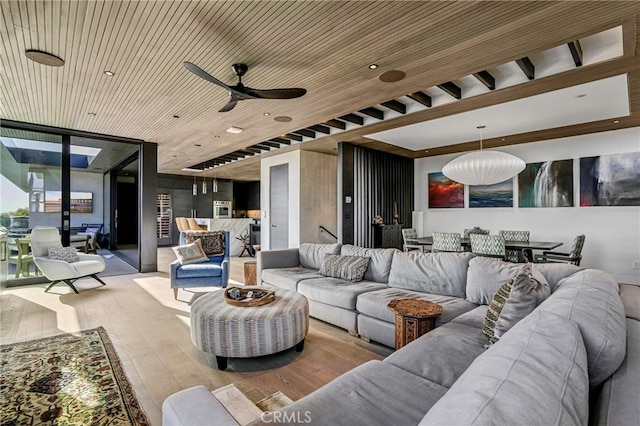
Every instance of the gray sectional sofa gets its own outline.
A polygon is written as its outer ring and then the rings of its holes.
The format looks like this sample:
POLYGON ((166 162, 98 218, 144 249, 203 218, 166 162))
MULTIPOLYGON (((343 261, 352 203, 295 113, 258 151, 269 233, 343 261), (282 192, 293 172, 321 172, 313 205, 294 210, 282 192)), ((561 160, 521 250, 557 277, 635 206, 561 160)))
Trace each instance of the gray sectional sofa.
MULTIPOLYGON (((462 424, 549 425, 638 425, 640 421, 640 310, 638 292, 622 301, 618 285, 607 272, 562 264, 535 265, 548 282, 552 295, 512 328, 496 343, 488 347, 482 329, 487 306, 495 293, 521 265, 477 257, 469 253, 406 253, 391 249, 370 249, 347 245, 302 244, 298 249, 259 252, 258 271, 264 285, 296 290, 308 298, 312 316, 388 346, 394 346, 394 316, 385 305, 394 298, 415 297, 439 303, 444 308, 435 329, 381 361, 367 362, 276 413, 267 413, 255 423, 304 423, 332 425, 447 425, 462 424), (355 283, 321 275, 318 270, 326 253, 365 256, 372 258, 363 280, 355 283)), ((163 424, 236 424, 204 387, 194 387, 168 397, 163 406, 163 424)))

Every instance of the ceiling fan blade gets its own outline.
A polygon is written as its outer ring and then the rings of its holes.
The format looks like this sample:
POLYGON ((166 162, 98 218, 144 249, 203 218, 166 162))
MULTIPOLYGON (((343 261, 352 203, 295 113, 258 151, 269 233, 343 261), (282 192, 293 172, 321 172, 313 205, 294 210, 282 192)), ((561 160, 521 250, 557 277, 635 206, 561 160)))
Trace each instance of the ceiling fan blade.
POLYGON ((288 99, 297 98, 302 96, 306 94, 306 89, 300 88, 292 88, 270 89, 266 90, 256 89, 245 87, 244 90, 245 93, 256 98, 269 99, 288 99))
POLYGON ((187 70, 200 77, 223 88, 232 93, 232 91, 230 87, 209 74, 194 64, 189 62, 184 61, 183 64, 187 70))
POLYGON ((229 100, 227 104, 222 107, 218 112, 227 112, 233 109, 236 105, 238 101, 232 98, 232 99, 229 100))

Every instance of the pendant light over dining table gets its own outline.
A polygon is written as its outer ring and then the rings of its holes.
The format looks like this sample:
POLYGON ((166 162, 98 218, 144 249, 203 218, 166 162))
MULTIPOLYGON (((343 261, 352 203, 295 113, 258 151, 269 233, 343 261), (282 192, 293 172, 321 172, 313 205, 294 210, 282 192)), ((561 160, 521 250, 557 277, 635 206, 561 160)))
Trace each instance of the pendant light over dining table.
POLYGON ((489 185, 502 182, 517 175, 525 168, 526 164, 522 159, 507 153, 499 151, 484 151, 482 145, 482 130, 487 127, 483 125, 477 127, 480 131, 480 150, 465 154, 451 161, 443 167, 442 172, 445 176, 457 182, 469 185, 489 185))

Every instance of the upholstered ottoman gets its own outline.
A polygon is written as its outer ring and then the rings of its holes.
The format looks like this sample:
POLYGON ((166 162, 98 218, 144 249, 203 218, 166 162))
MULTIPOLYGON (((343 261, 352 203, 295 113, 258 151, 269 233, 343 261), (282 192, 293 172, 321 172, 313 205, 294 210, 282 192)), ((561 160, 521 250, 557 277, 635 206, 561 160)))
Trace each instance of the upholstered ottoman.
POLYGON ((224 291, 215 291, 199 298, 193 304, 191 310, 191 340, 199 350, 216 356, 218 368, 224 370, 227 366, 228 357, 248 358, 276 353, 295 346, 298 352, 302 351, 309 324, 309 311, 307 299, 299 293, 283 289, 275 289, 275 301, 265 305, 250 307, 240 307, 227 304, 224 300, 224 291))

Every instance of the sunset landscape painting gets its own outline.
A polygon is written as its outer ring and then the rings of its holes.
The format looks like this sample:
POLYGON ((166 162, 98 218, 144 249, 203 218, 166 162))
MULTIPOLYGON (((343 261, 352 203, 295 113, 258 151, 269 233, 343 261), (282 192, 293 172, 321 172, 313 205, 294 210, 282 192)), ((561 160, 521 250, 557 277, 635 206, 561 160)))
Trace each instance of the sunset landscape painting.
POLYGON ((428 190, 429 208, 464 208, 464 184, 448 179, 442 172, 428 173, 428 190))

